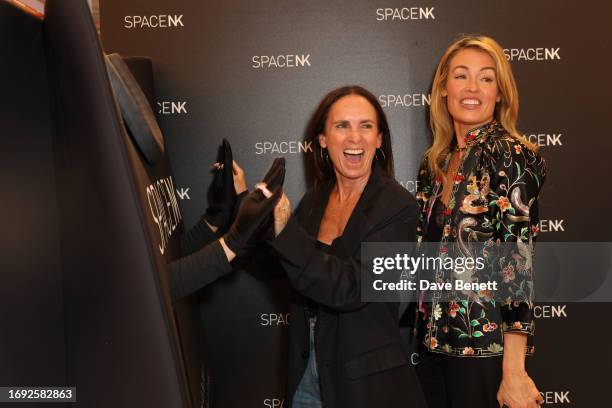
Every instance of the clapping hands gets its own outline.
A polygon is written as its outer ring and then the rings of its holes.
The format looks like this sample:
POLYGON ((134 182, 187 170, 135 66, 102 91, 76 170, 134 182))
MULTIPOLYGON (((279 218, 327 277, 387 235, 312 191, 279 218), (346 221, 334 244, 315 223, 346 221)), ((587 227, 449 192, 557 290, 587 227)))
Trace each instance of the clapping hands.
POLYGON ((276 158, 261 182, 257 184, 255 189, 244 197, 236 216, 235 220, 223 238, 223 243, 233 252, 238 255, 244 254, 257 241, 274 238, 274 231, 273 212, 283 193, 282 189, 285 175, 285 158, 276 158))

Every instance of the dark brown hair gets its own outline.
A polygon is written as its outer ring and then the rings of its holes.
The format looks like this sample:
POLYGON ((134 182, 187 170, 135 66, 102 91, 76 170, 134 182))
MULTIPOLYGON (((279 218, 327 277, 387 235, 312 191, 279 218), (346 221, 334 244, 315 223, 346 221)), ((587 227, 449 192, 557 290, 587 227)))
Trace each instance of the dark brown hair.
POLYGON ((313 154, 312 175, 315 179, 315 182, 326 182, 335 177, 331 163, 327 155, 323 153, 320 145, 318 136, 324 133, 325 126, 329 112, 333 104, 343 97, 350 95, 358 95, 363 97, 370 102, 376 112, 377 118, 378 131, 382 136, 382 143, 380 148, 384 154, 377 154, 371 166, 379 165, 387 176, 394 177, 393 153, 392 152, 390 130, 386 116, 381 106, 373 94, 361 86, 352 85, 338 88, 331 91, 321 101, 311 118, 308 125, 306 135, 306 141, 311 143, 313 154))

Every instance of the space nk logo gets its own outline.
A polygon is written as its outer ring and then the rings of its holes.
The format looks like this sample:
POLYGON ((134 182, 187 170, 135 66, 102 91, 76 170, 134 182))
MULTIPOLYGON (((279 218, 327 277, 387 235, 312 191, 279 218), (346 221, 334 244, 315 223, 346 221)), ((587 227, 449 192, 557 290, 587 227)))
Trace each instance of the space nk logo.
POLYGON ((171 236, 181 221, 181 213, 174 192, 175 190, 172 177, 169 177, 158 180, 145 188, 149 207, 153 222, 157 225, 159 234, 159 241, 158 248, 161 254, 163 255, 171 236))
POLYGON ((268 398, 264 399, 264 407, 269 408, 280 408, 284 407, 284 399, 276 398, 268 398))
POLYGON ((551 404, 571 404, 570 395, 570 391, 548 391, 544 392, 540 392, 544 400, 542 405, 551 404))
POLYGON ((506 57, 510 61, 546 61, 561 60, 560 47, 554 48, 514 48, 504 49, 503 51, 506 57))
POLYGON ((266 141, 256 142, 254 146, 256 155, 271 154, 289 154, 312 153, 312 141, 298 141, 266 141))
POLYGON ((251 67, 254 69, 281 69, 290 68, 311 67, 310 54, 287 54, 285 55, 256 55, 251 57, 251 67))
POLYGON ((401 8, 376 8, 376 21, 399 21, 422 20, 435 20, 434 7, 405 7, 401 8))
POLYGON ((532 143, 539 147, 563 146, 562 133, 537 133, 533 132, 524 134, 524 137, 532 143))
POLYGON ((157 113, 161 115, 184 115, 188 113, 187 105, 187 101, 157 101, 157 113))
POLYGON ((176 192, 176 193, 180 200, 191 200, 190 196, 189 195, 190 187, 185 188, 183 187, 179 189, 177 187, 176 192))
POLYGON ((172 14, 174 15, 129 15, 124 17, 123 22, 123 28, 128 29, 176 29, 184 27, 183 19, 184 15, 172 14))
POLYGON ((383 108, 415 108, 426 107, 430 105, 430 94, 420 93, 407 93, 403 94, 382 94, 378 96, 378 100, 383 108))
POLYGON ((565 232, 564 219, 556 219, 552 220, 548 219, 540 220, 538 227, 540 232, 544 233, 553 232, 565 232))
POLYGON ((289 320, 290 316, 290 313, 265 313, 260 315, 260 326, 286 326, 290 324, 289 320))
POLYGON ((561 318, 568 318, 567 311, 566 312, 567 304, 560 304, 558 305, 535 305, 533 311, 534 317, 538 319, 561 318))
POLYGON ((407 190, 412 193, 415 194, 419 186, 419 182, 416 180, 407 180, 403 181, 399 180, 399 184, 407 190))

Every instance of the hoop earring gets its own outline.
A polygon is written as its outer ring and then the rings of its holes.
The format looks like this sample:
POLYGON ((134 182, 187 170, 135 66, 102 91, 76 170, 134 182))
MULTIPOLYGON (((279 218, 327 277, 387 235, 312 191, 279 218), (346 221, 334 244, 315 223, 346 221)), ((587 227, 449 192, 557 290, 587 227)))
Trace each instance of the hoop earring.
POLYGON ((328 164, 329 160, 329 156, 326 148, 321 148, 320 153, 321 160, 328 164), (325 151, 325 156, 324 154, 325 151))
POLYGON ((381 153, 383 158, 383 161, 386 161, 386 157, 384 152, 385 151, 381 149, 383 148, 378 148, 376 149, 375 158, 378 159, 378 151, 380 150, 381 153))

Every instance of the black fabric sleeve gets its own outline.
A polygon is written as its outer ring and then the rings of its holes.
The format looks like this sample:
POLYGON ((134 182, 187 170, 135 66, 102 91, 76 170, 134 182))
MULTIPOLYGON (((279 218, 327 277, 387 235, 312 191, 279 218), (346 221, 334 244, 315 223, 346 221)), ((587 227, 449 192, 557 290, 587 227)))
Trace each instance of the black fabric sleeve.
POLYGON ((534 272, 533 268, 534 244, 537 235, 539 222, 538 211, 538 196, 546 177, 546 163, 537 153, 530 150, 518 141, 504 139, 496 142, 497 160, 491 179, 490 219, 495 227, 495 234, 490 240, 504 243, 500 251, 489 250, 489 258, 495 260, 493 275, 499 283, 497 295, 506 300, 500 302, 503 322, 503 332, 518 332, 533 335, 535 330, 534 303, 534 272))
POLYGON ((212 231, 206 222, 203 215, 196 224, 191 229, 180 236, 180 247, 182 256, 190 255, 219 238, 218 234, 212 231))
MULTIPOLYGON (((316 240, 302 228, 293 215, 280 235, 271 243, 278 254, 281 262, 293 287, 303 295, 323 305, 341 311, 349 311, 358 309, 366 305, 361 299, 361 252, 346 260, 327 253, 317 248, 316 240)), ((414 241, 415 237, 417 208, 416 204, 403 209, 365 237, 362 242, 405 242, 414 241)))
POLYGON ((180 258, 172 262, 167 265, 168 280, 168 284, 172 300, 174 302, 185 296, 189 295, 209 284, 231 271, 231 266, 219 241, 216 241, 203 247, 192 254, 180 258))

